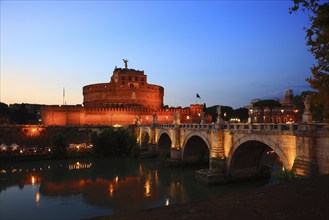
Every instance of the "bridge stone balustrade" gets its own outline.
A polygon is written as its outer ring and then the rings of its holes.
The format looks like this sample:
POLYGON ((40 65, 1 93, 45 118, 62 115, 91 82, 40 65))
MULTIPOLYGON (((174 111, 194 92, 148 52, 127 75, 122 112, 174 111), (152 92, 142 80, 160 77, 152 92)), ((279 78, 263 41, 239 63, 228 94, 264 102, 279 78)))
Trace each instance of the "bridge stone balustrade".
POLYGON ((138 137, 141 141, 144 134, 148 134, 149 138, 148 142, 154 147, 157 152, 170 154, 171 160, 186 162, 196 162, 205 160, 209 161, 209 171, 213 173, 220 173, 230 178, 235 178, 259 175, 263 171, 260 162, 265 152, 274 151, 281 161, 284 169, 291 171, 299 175, 308 176, 315 174, 329 174, 329 124, 320 123, 308 124, 288 124, 254 123, 249 124, 235 123, 233 124, 171 124, 143 125, 138 128, 138 137))

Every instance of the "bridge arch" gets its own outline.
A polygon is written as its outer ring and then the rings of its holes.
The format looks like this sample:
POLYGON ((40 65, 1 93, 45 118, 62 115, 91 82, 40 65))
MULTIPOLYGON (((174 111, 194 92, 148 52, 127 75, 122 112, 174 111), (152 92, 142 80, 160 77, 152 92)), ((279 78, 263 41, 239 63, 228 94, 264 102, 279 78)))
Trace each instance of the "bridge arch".
POLYGON ((265 157, 273 158, 270 160, 276 160, 280 162, 285 168, 291 170, 292 166, 286 156, 278 145, 269 139, 255 135, 245 136, 237 140, 232 146, 227 158, 228 171, 229 175, 234 176, 244 176, 258 175, 262 173, 262 164, 265 157), (244 171, 237 172, 239 165, 245 167, 244 171))
POLYGON ((151 143, 151 130, 148 128, 146 128, 141 131, 140 140, 140 145, 142 149, 144 149, 148 148, 149 143, 151 143))
POLYGON ((163 132, 159 133, 157 142, 157 149, 156 149, 159 154, 171 155, 170 154, 170 152, 172 144, 172 139, 169 132, 165 131, 161 131, 163 132))
POLYGON ((204 162, 209 161, 211 147, 210 146, 209 140, 202 133, 196 132, 192 132, 185 138, 182 150, 182 160, 188 162, 195 163, 200 162, 204 162))

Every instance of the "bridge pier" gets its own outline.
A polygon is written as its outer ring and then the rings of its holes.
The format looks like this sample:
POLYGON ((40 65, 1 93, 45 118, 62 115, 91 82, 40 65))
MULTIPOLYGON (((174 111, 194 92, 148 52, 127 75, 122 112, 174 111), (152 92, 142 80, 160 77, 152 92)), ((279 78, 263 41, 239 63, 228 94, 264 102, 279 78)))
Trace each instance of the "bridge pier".
POLYGON ((215 172, 223 174, 226 173, 226 161, 225 159, 217 158, 210 158, 209 161, 209 170, 215 172))
POLYGON ((196 170, 195 173, 195 179, 199 182, 204 183, 202 184, 213 185, 223 183, 225 183, 229 181, 226 170, 226 163, 225 159, 217 158, 210 158, 209 161, 209 169, 204 169, 196 170))
POLYGON ((181 148, 171 148, 170 152, 170 156, 172 157, 169 157, 173 160, 180 161, 182 160, 182 153, 181 148))
POLYGON ((292 169, 293 172, 298 175, 305 176, 309 176, 316 175, 319 173, 317 163, 318 163, 316 153, 317 149, 315 135, 314 136, 315 126, 311 124, 304 124, 300 126, 300 130, 297 132, 296 147, 296 155, 292 169))
POLYGON ((196 180, 200 182, 208 185, 212 185, 227 182, 229 179, 227 175, 226 163, 226 159, 222 153, 223 149, 223 147, 212 147, 212 149, 211 153, 212 157, 209 158, 209 169, 203 169, 195 171, 195 176, 196 180))

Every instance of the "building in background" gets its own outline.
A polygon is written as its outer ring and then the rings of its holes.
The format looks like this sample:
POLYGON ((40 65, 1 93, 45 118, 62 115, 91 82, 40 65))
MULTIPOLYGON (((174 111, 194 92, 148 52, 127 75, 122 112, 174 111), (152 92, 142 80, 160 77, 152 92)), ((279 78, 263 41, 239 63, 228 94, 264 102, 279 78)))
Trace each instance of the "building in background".
POLYGON ((254 99, 251 102, 252 106, 248 106, 250 113, 251 121, 255 123, 297 123, 301 121, 301 113, 294 104, 294 99, 293 90, 289 89, 285 91, 285 95, 283 99, 266 100, 254 99), (268 101, 269 104, 266 104, 266 101, 268 101))

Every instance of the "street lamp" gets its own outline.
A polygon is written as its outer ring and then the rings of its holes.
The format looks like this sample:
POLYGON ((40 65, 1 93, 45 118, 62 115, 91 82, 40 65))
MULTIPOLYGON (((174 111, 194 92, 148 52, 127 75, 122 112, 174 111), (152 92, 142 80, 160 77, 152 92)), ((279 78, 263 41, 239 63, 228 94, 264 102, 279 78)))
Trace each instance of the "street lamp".
POLYGON ((253 121, 253 109, 250 109, 250 117, 249 115, 250 119, 250 123, 254 122, 253 121))
POLYGON ((297 122, 298 121, 297 117, 298 109, 295 109, 293 110, 295 114, 294 117, 294 122, 297 122))
POLYGON ((284 121, 284 117, 283 112, 284 114, 284 109, 281 109, 281 114, 282 118, 281 123, 285 122, 284 121))

